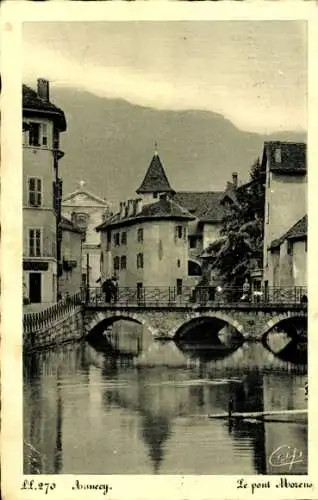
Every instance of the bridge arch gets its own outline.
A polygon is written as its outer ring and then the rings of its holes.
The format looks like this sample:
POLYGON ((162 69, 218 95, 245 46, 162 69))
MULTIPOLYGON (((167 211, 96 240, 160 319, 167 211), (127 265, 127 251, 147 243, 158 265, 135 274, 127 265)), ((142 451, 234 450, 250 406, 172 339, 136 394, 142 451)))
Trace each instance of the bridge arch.
POLYGON ((194 314, 189 318, 185 321, 181 321, 177 327, 174 331, 169 333, 169 336, 175 340, 181 340, 183 331, 189 331, 187 327, 195 326, 196 322, 198 324, 204 322, 204 320, 210 321, 213 320, 218 320, 223 323, 232 327, 245 339, 245 330, 241 323, 240 323, 232 317, 222 312, 216 311, 214 312, 207 312, 206 314, 198 313, 194 314))
POLYGON ((259 339, 263 339, 266 334, 270 332, 273 328, 277 326, 282 322, 290 319, 291 320, 295 318, 301 318, 306 319, 307 317, 307 311, 287 311, 285 312, 280 314, 272 318, 268 321, 266 323, 259 333, 259 339))
POLYGON ((146 326, 154 337, 155 332, 145 317, 141 314, 133 312, 127 312, 119 311, 113 310, 115 311, 102 312, 100 311, 95 313, 93 317, 89 321, 86 326, 85 331, 85 338, 94 330, 103 323, 108 323, 112 324, 117 321, 122 320, 133 322, 146 326))

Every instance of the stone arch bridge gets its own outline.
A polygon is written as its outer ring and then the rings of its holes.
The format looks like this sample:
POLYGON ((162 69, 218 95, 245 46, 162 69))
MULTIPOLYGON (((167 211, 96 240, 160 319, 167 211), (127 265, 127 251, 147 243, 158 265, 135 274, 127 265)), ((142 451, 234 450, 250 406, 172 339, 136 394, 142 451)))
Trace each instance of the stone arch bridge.
POLYGON ((226 305, 208 306, 181 306, 177 307, 163 306, 147 306, 112 304, 84 304, 84 337, 88 336, 92 331, 102 326, 107 326, 120 319, 133 321, 146 326, 156 339, 177 339, 195 326, 206 321, 215 321, 216 327, 231 326, 247 341, 261 341, 266 334, 275 327, 283 323, 289 324, 307 320, 307 308, 305 304, 294 304, 290 305, 284 304, 271 305, 261 304, 241 304, 234 306, 226 305))

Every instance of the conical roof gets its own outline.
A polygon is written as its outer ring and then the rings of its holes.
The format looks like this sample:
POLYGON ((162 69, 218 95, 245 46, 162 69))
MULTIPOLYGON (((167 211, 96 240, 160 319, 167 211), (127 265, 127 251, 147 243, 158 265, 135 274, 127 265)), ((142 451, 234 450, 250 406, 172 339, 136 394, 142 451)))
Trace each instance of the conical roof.
POLYGON ((136 192, 137 194, 154 193, 174 193, 174 191, 170 185, 163 166, 157 152, 155 152, 147 171, 143 181, 139 187, 136 192))

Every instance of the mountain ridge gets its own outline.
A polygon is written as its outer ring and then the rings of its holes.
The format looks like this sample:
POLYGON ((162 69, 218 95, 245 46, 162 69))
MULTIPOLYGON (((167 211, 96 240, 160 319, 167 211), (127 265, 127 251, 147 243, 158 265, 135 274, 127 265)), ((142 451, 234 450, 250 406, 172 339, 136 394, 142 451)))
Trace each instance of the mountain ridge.
POLYGON ((63 190, 64 196, 75 190, 80 180, 84 180, 90 191, 113 202, 135 196, 135 191, 142 181, 153 155, 155 143, 158 143, 158 151, 171 186, 177 191, 193 191, 223 190, 233 171, 238 172, 240 182, 247 181, 251 165, 262 153, 264 140, 286 140, 306 142, 306 133, 286 131, 268 135, 240 130, 229 120, 222 115, 206 110, 161 110, 132 104, 122 99, 106 99, 87 92, 63 88, 53 88, 51 101, 65 111, 68 126, 67 131, 61 135, 61 146, 66 154, 60 164, 60 172, 63 179, 63 190))

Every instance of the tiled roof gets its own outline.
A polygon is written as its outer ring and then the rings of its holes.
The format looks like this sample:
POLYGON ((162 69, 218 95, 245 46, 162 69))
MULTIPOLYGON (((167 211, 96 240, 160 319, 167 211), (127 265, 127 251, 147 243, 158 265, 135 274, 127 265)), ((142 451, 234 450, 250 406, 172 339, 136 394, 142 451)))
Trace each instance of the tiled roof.
POLYGON ((34 113, 35 114, 41 114, 48 117, 52 117, 53 122, 54 120, 61 131, 66 131, 66 122, 64 112, 59 108, 49 101, 42 100, 35 91, 29 87, 23 84, 22 94, 23 102, 23 115, 34 113))
POLYGON ((162 193, 170 193, 174 192, 170 185, 163 166, 160 159, 158 154, 156 152, 152 159, 145 176, 143 181, 139 187, 136 192, 137 194, 146 193, 155 193, 153 192, 162 193))
POLYGON ((304 143, 284 142, 276 141, 264 142, 264 147, 262 164, 266 163, 267 159, 269 160, 270 170, 275 171, 290 172, 295 173, 300 172, 305 172, 307 168, 307 145, 304 143), (277 161, 276 154, 276 150, 280 150, 281 161, 277 161))
POLYGON ((99 231, 107 227, 108 228, 121 225, 128 225, 148 220, 192 220, 196 218, 187 211, 187 210, 171 200, 161 199, 154 203, 146 205, 142 208, 141 212, 135 215, 129 217, 121 218, 118 213, 108 219, 98 226, 95 230, 99 231))
POLYGON ((199 219, 205 222, 218 222, 222 220, 224 213, 224 209, 221 202, 225 192, 213 192, 209 191, 205 192, 179 191, 174 195, 173 200, 188 210, 192 214, 199 219))
POLYGON ((64 216, 61 216, 61 227, 63 230, 67 230, 73 232, 82 233, 82 231, 70 220, 64 216))
POLYGON ((305 238, 307 235, 307 215, 305 215, 285 233, 279 238, 272 241, 269 248, 272 249, 279 247, 283 242, 285 239, 289 240, 305 238))

